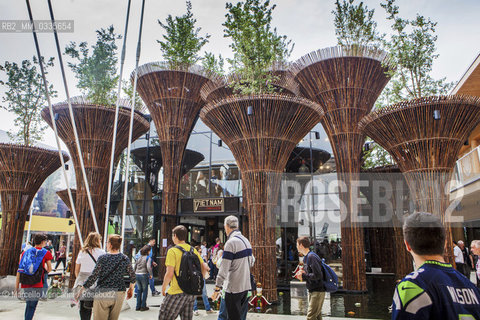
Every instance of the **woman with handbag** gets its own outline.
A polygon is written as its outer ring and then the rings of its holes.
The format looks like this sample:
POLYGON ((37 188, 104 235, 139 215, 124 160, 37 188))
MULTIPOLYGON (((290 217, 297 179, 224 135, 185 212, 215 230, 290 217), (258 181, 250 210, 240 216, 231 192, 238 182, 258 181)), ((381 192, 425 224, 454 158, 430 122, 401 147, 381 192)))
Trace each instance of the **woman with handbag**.
POLYGON ((117 320, 121 311, 125 295, 127 300, 133 296, 133 291, 136 280, 135 273, 128 257, 119 251, 122 244, 122 236, 114 234, 108 236, 107 247, 107 254, 100 256, 92 273, 80 288, 80 292, 75 296, 79 297, 85 288, 89 288, 97 282, 95 290, 93 309, 94 320, 117 320), (126 293, 126 283, 125 276, 128 276, 129 287, 126 293))
MULTIPOLYGON (((99 233, 91 232, 85 240, 83 248, 77 257, 75 270, 76 280, 74 286, 74 290, 78 290, 79 285, 83 285, 86 280, 91 274, 95 267, 98 258, 106 252, 101 247, 101 237, 99 233)), ((84 295, 80 300, 79 309, 81 320, 90 320, 93 307, 93 297, 88 297, 88 295, 84 295)))

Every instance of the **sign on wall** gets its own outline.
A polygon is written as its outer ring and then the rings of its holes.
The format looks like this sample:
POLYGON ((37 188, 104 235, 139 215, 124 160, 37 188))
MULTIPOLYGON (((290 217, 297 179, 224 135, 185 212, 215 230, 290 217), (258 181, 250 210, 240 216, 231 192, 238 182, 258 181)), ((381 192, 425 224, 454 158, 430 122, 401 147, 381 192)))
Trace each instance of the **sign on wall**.
POLYGON ((207 198, 205 199, 193 199, 194 212, 197 213, 209 213, 224 212, 224 198, 207 198))

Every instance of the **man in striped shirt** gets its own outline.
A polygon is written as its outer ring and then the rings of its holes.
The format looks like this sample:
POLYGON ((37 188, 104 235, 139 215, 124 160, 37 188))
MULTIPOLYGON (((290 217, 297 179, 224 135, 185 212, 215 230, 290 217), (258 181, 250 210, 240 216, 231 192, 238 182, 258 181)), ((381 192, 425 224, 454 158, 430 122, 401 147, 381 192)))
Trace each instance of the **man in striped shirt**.
POLYGON ((239 225, 237 216, 228 216, 224 222, 224 226, 228 239, 224 247, 224 251, 220 268, 216 280, 216 286, 212 299, 216 301, 222 289, 224 282, 227 281, 225 292, 225 301, 229 320, 237 320, 244 319, 246 315, 245 310, 248 303, 247 298, 248 291, 251 291, 250 270, 255 261, 252 252, 252 248, 248 239, 244 237, 238 229, 239 225))

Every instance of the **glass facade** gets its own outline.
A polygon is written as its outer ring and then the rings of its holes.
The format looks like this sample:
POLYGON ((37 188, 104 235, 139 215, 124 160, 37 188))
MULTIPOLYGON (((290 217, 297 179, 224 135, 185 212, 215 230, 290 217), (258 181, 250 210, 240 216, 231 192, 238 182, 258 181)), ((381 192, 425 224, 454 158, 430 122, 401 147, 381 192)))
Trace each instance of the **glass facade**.
MULTIPOLYGON (((325 210, 338 210, 338 204, 329 202, 330 197, 316 186, 316 182, 335 178, 335 164, 331 154, 330 144, 320 123, 300 142, 291 154, 283 175, 278 200, 279 208, 276 212, 277 264, 279 284, 288 284, 292 278, 292 272, 299 262, 295 246, 296 238, 300 235, 310 236, 315 239, 316 250, 326 258, 328 254, 334 259, 340 259, 340 245, 336 246, 340 237, 340 224, 335 225, 317 217, 325 210), (324 250, 325 242, 329 245, 328 250, 324 250)), ((191 134, 184 157, 179 193, 179 200, 177 222, 186 226, 189 230, 189 241, 196 244, 206 241, 209 246, 214 244, 217 237, 224 243, 223 218, 231 214, 239 216, 243 228, 249 223, 243 204, 241 173, 227 145, 214 133, 199 120, 191 134), (198 210, 199 202, 218 198, 222 204, 220 210, 198 210)), ((125 253, 132 255, 153 235, 161 245, 159 230, 161 222, 162 183, 163 179, 161 153, 153 122, 150 132, 136 141, 132 146, 129 175, 125 227, 126 246, 125 253)), ((123 194, 125 179, 126 151, 116 168, 110 215, 110 231, 120 233, 123 210, 123 194)))

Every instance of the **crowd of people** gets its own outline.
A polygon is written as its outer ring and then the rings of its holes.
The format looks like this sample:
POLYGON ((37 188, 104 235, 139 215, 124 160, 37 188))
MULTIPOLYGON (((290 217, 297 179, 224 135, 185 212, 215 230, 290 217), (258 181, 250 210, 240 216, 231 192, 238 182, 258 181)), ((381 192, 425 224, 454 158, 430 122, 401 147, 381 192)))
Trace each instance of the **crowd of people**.
MULTIPOLYGON (((198 314, 197 295, 202 297, 207 313, 215 313, 210 305, 205 280, 211 277, 215 282, 215 289, 211 296, 212 301, 220 300, 218 319, 243 320, 247 317, 249 293, 254 290, 255 282, 251 272, 255 259, 250 242, 239 230, 238 217, 230 216, 223 221, 227 240, 224 245, 217 237, 214 247, 208 248, 205 242, 195 247, 187 243, 188 229, 181 225, 174 227, 171 235, 174 245, 167 250, 164 275, 161 293, 164 297, 158 316, 159 320, 192 319, 194 314, 198 314)), ((391 319, 480 319, 480 247, 480 241, 473 241, 469 251, 462 241, 456 242, 454 250, 456 269, 444 261, 445 228, 436 216, 426 213, 414 213, 405 220, 403 230, 406 249, 412 255, 416 269, 399 283, 394 292, 391 319), (477 285, 470 281, 470 269, 476 269, 477 285)), ((105 252, 101 247, 101 236, 93 231, 88 236, 75 262, 74 302, 78 302, 80 319, 118 319, 124 300, 136 296, 136 311, 149 311, 147 304, 148 291, 151 287, 152 295, 157 294, 153 280, 153 270, 155 266, 155 239, 151 239, 137 254, 133 266, 131 259, 119 251, 123 240, 118 234, 109 235, 105 252)), ((33 237, 33 246, 25 248, 21 255, 16 280, 16 293, 22 288, 21 297, 26 300, 25 319, 33 319, 38 302, 42 297, 47 274, 52 270, 53 253, 45 235, 38 234, 33 237)), ((308 292, 308 304, 307 319, 321 319, 324 299, 327 288, 325 262, 314 250, 309 237, 299 237, 296 241, 296 250, 303 259, 303 265, 294 276, 299 280, 305 281, 308 292)), ((61 263, 67 252, 60 246, 56 268, 61 263)))

